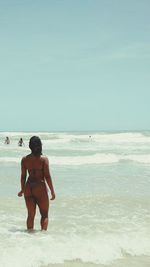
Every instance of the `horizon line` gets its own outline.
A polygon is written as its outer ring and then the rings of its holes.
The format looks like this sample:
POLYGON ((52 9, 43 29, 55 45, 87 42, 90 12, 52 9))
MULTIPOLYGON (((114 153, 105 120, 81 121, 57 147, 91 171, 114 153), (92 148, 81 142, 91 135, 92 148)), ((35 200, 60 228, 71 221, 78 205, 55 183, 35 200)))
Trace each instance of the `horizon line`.
POLYGON ((143 132, 150 131, 150 129, 128 129, 116 130, 118 129, 112 130, 97 130, 93 129, 95 130, 0 130, 0 133, 10 132, 11 133, 15 132, 17 133, 21 133, 25 132, 26 133, 34 133, 32 132, 39 133, 37 132, 44 133, 56 133, 60 132, 58 133, 73 132, 143 132))

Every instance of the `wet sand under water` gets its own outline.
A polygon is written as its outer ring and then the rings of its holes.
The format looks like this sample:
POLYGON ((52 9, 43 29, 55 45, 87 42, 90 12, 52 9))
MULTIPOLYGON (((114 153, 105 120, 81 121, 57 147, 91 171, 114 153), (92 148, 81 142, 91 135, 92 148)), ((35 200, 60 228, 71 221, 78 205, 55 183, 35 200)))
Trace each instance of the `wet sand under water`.
POLYGON ((88 263, 84 263, 79 260, 73 261, 66 261, 65 263, 59 264, 50 264, 46 266, 40 266, 43 267, 150 267, 150 257, 146 256, 142 256, 138 257, 134 256, 128 256, 124 258, 113 262, 114 263, 106 264, 98 264, 88 263))

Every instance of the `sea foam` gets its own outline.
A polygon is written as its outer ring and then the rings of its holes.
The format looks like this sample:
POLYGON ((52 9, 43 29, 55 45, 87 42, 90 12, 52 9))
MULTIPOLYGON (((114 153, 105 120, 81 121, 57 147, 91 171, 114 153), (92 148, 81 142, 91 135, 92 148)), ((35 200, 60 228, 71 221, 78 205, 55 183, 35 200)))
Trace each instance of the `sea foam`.
POLYGON ((106 233, 96 237, 89 236, 83 237, 69 234, 68 236, 54 236, 49 233, 45 234, 40 233, 30 234, 20 232, 22 233, 15 233, 10 237, 9 244, 4 244, 2 250, 0 247, 1 257, 1 266, 6 267, 13 267, 11 266, 20 267, 30 267, 34 266, 38 267, 42 266, 46 266, 49 264, 62 263, 65 261, 74 260, 78 259, 86 263, 90 262, 97 264, 108 264, 116 260, 123 258, 127 254, 133 256, 150 255, 150 238, 146 234, 142 233, 133 233, 112 234, 106 233), (6 249, 4 250, 5 245, 6 249))
MULTIPOLYGON (((93 154, 95 155, 83 156, 61 156, 63 157, 57 156, 49 156, 49 161, 51 165, 78 165, 105 164, 110 164, 117 163, 121 161, 126 161, 126 160, 143 164, 149 164, 150 162, 150 155, 147 154, 143 155, 128 155, 108 154, 93 154)), ((0 162, 3 163, 20 163, 21 161, 21 157, 0 157, 0 162)))

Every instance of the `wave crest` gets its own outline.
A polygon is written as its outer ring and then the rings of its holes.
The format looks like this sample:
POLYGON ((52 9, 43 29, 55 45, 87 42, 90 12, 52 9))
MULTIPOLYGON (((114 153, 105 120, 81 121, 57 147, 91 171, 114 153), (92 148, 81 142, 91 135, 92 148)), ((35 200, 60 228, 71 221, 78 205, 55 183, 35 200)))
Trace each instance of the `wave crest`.
MULTIPOLYGON (((126 155, 108 154, 93 154, 95 155, 81 156, 70 156, 72 157, 66 156, 61 156, 63 157, 57 156, 53 156, 49 157, 50 164, 53 165, 79 165, 98 164, 110 164, 117 163, 121 161, 131 161, 145 164, 149 164, 150 162, 150 155, 146 154, 147 155, 126 155)), ((0 162, 5 163, 17 163, 21 162, 21 158, 17 157, 0 157, 0 162)))

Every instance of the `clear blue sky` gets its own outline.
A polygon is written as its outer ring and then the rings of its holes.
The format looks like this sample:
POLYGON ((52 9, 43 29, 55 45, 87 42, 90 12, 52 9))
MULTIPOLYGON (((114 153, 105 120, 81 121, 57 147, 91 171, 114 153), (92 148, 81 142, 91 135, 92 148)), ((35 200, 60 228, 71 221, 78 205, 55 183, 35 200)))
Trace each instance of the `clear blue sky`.
POLYGON ((0 131, 45 131, 88 130, 133 130, 150 129, 150 14, 150 0, 41 0, 0 0, 0 131))

